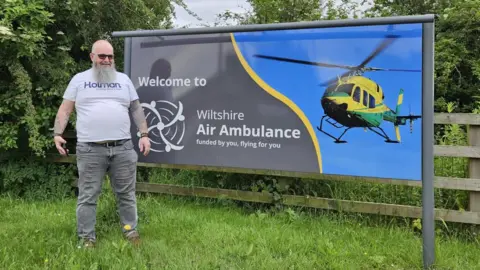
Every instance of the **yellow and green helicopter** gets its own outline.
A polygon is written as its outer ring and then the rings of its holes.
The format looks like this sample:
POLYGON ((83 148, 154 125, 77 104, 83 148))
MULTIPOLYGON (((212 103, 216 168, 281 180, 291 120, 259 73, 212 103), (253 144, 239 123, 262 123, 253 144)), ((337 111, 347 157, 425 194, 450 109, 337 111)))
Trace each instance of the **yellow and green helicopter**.
POLYGON ((256 54, 255 57, 279 61, 326 67, 344 68, 350 70, 337 77, 320 85, 327 86, 321 100, 321 104, 325 114, 321 119, 320 124, 317 129, 335 140, 334 143, 344 143, 347 141, 341 139, 349 129, 357 127, 368 129, 383 137, 387 143, 398 143, 401 141, 399 129, 399 125, 405 125, 410 119, 410 131, 413 131, 413 121, 422 117, 418 115, 412 115, 400 116, 400 110, 403 100, 403 89, 400 90, 395 111, 391 109, 383 102, 385 97, 382 87, 372 80, 361 75, 366 71, 392 71, 421 72, 421 70, 389 69, 375 68, 366 66, 370 61, 394 41, 399 36, 388 35, 382 43, 361 63, 357 66, 351 66, 314 62, 271 56, 262 55, 256 54), (344 128, 343 132, 338 138, 323 130, 323 120, 337 128, 344 128), (380 126, 384 120, 393 123, 396 135, 396 140, 391 139, 380 126))

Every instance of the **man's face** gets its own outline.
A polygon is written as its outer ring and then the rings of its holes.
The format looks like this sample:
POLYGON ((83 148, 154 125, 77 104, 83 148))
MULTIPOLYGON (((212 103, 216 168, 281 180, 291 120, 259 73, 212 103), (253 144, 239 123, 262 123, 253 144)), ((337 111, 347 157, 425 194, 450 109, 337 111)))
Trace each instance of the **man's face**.
POLYGON ((116 77, 115 65, 113 57, 114 57, 113 53, 113 49, 111 45, 107 42, 100 41, 94 45, 94 49, 90 55, 92 62, 92 66, 94 73, 95 79, 100 82, 112 82, 116 77))
POLYGON ((95 51, 90 54, 91 59, 94 65, 99 68, 111 68, 114 63, 114 57, 113 50, 110 45, 104 44, 99 44, 101 45, 97 46, 95 51))

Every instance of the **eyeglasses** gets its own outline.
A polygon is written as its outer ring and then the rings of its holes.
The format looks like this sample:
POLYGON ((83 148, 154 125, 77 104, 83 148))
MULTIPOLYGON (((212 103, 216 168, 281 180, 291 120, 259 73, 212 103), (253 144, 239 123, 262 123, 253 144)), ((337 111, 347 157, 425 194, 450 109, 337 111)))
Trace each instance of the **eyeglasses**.
POLYGON ((110 54, 97 54, 98 57, 102 60, 103 60, 108 57, 111 61, 114 57, 114 55, 110 54))

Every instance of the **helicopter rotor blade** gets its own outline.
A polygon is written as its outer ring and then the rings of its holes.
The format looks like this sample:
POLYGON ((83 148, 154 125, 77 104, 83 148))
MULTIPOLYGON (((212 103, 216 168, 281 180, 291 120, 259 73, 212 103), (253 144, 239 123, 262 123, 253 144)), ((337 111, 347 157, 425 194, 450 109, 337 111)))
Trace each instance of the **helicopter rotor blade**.
MULTIPOLYGON (((338 81, 338 77, 334 77, 336 78, 333 78, 318 85, 321 86, 327 86, 337 82, 338 81)), ((344 73, 340 75, 339 74, 339 78, 341 78, 349 75, 350 73, 351 75, 351 71, 348 71, 344 73)))
MULTIPOLYGON (((374 58, 380 53, 393 43, 396 39, 400 37, 399 35, 387 34, 385 38, 376 48, 367 58, 358 65, 358 68, 363 68, 374 58)), ((387 32, 388 30, 389 32, 393 30, 393 25, 389 25, 387 32)))
POLYGON ((408 72, 421 72, 421 70, 404 69, 394 69, 382 68, 366 67, 367 68, 363 68, 363 70, 368 71, 391 71, 408 72))
POLYGON ((358 65, 358 68, 362 68, 372 60, 380 53, 383 51, 395 41, 395 39, 399 37, 398 35, 387 35, 387 36, 377 47, 362 63, 358 65))
MULTIPOLYGON (((339 76, 341 78, 345 76, 347 76, 353 72, 358 70, 367 71, 408 71, 419 72, 416 70, 412 70, 390 69, 385 69, 369 67, 365 67, 368 63, 380 53, 393 43, 399 36, 399 35, 388 34, 385 38, 368 57, 357 66, 350 71, 343 74, 339 76)), ((339 79, 335 78, 334 78, 332 79, 327 81, 319 85, 321 86, 325 86, 335 82, 339 79)), ((388 28, 388 32, 389 31, 393 30, 393 26, 391 24, 388 28)))
POLYGON ((301 64, 311 65, 324 67, 341 68, 353 70, 357 68, 355 66, 341 65, 331 64, 319 62, 315 62, 295 59, 287 58, 272 56, 263 55, 259 54, 252 55, 255 57, 273 60, 287 62, 301 64))
MULTIPOLYGON (((339 76, 341 78, 355 73, 357 71, 389 71, 412 72, 421 72, 421 70, 397 69, 390 69, 370 67, 366 67, 367 64, 388 47, 398 38, 400 37, 399 35, 387 34, 382 42, 377 46, 373 52, 357 66, 340 65, 302 60, 272 56, 258 54, 252 55, 255 57, 273 60, 293 63, 309 65, 334 68, 340 68, 347 69, 350 70, 338 76, 320 84, 320 86, 326 86, 331 84, 337 82, 339 76)), ((386 31, 390 31, 394 28, 391 24, 386 31)))

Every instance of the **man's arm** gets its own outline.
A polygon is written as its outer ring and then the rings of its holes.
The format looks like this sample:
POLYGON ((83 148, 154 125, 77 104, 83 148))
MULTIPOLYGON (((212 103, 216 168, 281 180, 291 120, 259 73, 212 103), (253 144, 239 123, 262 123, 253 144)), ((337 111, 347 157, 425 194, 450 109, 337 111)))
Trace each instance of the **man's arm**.
POLYGON ((148 133, 148 128, 144 112, 142 107, 138 99, 135 100, 131 102, 130 111, 135 124, 140 131, 140 133, 148 133))
POLYGON ((73 111, 75 102, 68 100, 64 99, 61 105, 58 110, 54 125, 54 134, 56 135, 62 135, 68 123, 70 116, 73 111))

